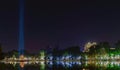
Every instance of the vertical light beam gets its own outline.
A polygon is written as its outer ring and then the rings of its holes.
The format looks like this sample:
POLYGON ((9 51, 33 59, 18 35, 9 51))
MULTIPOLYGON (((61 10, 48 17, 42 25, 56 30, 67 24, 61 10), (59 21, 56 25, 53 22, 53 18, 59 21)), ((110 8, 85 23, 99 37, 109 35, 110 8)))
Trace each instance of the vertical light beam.
POLYGON ((24 53, 24 0, 19 0, 19 55, 23 55, 24 53))

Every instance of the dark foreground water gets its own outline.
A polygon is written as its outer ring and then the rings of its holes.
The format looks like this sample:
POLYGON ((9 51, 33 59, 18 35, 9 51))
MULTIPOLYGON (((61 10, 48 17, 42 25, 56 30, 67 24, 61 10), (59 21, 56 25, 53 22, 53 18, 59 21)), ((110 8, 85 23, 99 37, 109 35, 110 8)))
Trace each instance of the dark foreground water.
POLYGON ((6 63, 8 62, 2 63, 0 63, 0 70, 120 70, 120 62, 118 61, 110 61, 112 62, 108 61, 89 61, 79 62, 81 61, 73 62, 65 62, 60 61, 56 62, 12 62, 6 63))

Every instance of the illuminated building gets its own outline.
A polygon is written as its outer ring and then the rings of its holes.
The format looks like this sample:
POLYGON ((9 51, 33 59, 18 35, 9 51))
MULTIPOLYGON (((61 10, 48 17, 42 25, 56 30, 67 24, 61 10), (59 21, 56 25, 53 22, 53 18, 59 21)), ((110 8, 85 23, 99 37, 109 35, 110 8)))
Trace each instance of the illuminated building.
POLYGON ((85 44, 84 48, 84 52, 89 52, 89 48, 95 46, 93 45, 97 45, 97 43, 95 42, 89 42, 85 44))

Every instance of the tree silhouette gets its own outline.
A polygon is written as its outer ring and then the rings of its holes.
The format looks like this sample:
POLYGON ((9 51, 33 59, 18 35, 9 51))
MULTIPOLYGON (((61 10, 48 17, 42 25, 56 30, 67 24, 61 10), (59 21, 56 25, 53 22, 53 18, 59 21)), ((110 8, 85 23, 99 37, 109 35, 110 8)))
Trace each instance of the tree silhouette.
POLYGON ((120 51, 120 40, 116 43, 115 44, 116 49, 119 49, 120 51))
POLYGON ((99 44, 100 48, 105 48, 105 49, 108 54, 111 47, 108 42, 102 42, 99 44))

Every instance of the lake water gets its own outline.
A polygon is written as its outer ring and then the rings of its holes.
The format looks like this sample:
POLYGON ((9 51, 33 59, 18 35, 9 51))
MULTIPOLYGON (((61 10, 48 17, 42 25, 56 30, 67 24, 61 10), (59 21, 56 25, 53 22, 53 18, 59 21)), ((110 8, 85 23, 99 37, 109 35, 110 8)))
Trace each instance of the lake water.
POLYGON ((61 61, 51 62, 53 61, 45 62, 43 61, 39 62, 41 61, 37 62, 39 61, 36 61, 32 62, 10 62, 0 63, 0 70, 120 70, 120 62, 118 61, 78 61, 72 62, 68 61, 70 62, 61 61))

